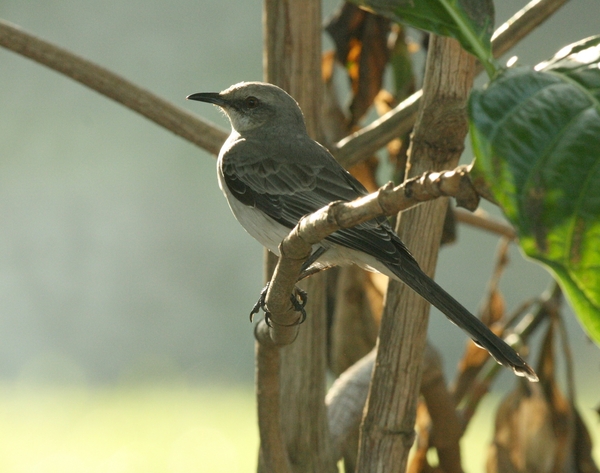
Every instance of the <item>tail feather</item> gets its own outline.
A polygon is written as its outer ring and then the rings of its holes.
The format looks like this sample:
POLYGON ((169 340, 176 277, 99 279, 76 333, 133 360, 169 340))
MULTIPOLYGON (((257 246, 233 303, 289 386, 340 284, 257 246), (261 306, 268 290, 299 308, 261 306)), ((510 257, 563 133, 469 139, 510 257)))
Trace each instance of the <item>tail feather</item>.
POLYGON ((531 381, 538 381, 538 377, 532 368, 519 356, 517 352, 495 334, 479 319, 473 315, 449 294, 429 277, 415 264, 385 264, 397 277, 430 303, 440 310, 451 321, 467 333, 477 345, 487 350, 494 359, 500 364, 511 368, 519 376, 525 377, 531 381))

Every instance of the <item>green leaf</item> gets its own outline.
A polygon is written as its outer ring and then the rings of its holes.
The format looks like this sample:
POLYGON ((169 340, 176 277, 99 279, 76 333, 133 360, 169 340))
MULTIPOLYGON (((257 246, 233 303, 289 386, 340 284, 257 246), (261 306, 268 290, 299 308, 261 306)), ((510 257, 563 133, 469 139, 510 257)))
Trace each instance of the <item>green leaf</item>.
POLYGON ((469 101, 470 129, 476 160, 474 170, 475 178, 483 178, 506 215, 516 228, 523 251, 548 267, 559 281, 586 331, 596 342, 600 341, 600 35, 584 40, 562 49, 554 58, 533 68, 524 67, 506 70, 483 91, 473 92, 469 101))
POLYGON ((493 31, 494 9, 492 0, 351 0, 355 3, 378 14, 388 17, 394 21, 402 23, 440 35, 455 38, 460 42, 463 48, 476 56, 484 66, 491 78, 496 70, 491 48, 491 38, 493 31))

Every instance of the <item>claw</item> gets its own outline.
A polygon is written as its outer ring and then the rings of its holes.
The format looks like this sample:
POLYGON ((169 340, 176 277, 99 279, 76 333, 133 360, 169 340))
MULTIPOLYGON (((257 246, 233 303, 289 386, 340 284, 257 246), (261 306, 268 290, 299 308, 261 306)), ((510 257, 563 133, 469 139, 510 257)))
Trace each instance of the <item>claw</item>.
MULTIPOLYGON (((301 318, 297 323, 298 325, 304 322, 307 316, 305 309, 304 309, 307 303, 308 297, 306 292, 299 288, 295 287, 296 294, 291 294, 290 299, 294 310, 301 313, 301 318)), ((259 313, 261 309, 265 312, 265 321, 269 327, 271 327, 270 316, 266 308, 266 297, 270 283, 267 283, 265 287, 262 289, 258 300, 251 310, 249 318, 252 323, 255 314, 259 313)))
MULTIPOLYGON (((266 309, 266 297, 270 283, 271 282, 267 282, 266 286, 262 289, 258 300, 251 310, 249 317, 251 324, 253 321, 254 315, 259 313, 261 309, 267 313, 266 309)), ((268 318, 267 317, 266 322, 270 326, 268 318)))
POLYGON ((307 293, 300 288, 296 287, 295 289, 297 294, 297 296, 293 294, 291 296, 291 301, 294 308, 296 312, 301 312, 301 317, 297 324, 302 324, 306 319, 307 315, 305 309, 304 309, 308 300, 307 293), (298 299, 299 296, 300 302, 298 299))

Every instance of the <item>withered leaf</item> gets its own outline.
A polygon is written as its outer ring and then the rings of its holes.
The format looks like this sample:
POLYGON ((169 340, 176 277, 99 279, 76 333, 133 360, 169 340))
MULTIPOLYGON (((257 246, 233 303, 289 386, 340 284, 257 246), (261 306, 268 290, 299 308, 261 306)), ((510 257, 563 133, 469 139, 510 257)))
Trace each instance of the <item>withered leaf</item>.
POLYGON ((336 56, 338 60, 345 68, 350 79, 353 95, 350 107, 350 127, 354 126, 364 115, 381 89, 384 71, 389 59, 390 52, 388 44, 388 38, 391 26, 390 20, 366 11, 353 4, 345 3, 328 22, 325 29, 332 38, 336 46, 336 56))

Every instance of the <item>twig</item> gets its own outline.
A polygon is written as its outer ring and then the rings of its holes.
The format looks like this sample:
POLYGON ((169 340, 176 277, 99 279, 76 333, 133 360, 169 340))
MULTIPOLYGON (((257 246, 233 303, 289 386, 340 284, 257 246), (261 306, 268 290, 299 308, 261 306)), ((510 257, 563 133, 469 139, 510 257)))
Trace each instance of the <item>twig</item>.
POLYGON ((462 434, 462 426, 461 421, 455 410, 454 400, 447 386, 444 375, 441 356, 437 350, 428 343, 425 349, 423 360, 423 375, 420 388, 420 392, 424 399, 431 419, 432 428, 428 444, 437 450, 440 470, 447 473, 462 473, 460 449, 459 444, 462 434))
POLYGON ((555 13, 561 7, 569 0, 533 0, 515 14, 508 20, 497 28, 492 37, 493 55, 497 58, 504 54, 555 13))
POLYGON ((34 36, 0 19, 0 45, 14 52, 29 58, 67 76, 88 87, 116 101, 213 154, 217 155, 228 134, 223 130, 182 109, 104 68, 55 45, 34 36))
MULTIPOLYGON (((413 94, 393 109, 374 122, 331 146, 330 150, 341 164, 347 168, 357 163, 371 155, 393 139, 403 135, 410 131, 416 119, 416 114, 422 94, 422 89, 413 94)), ((492 45, 494 57, 500 57, 547 19, 568 0, 533 0, 497 29, 493 36, 492 45)), ((482 66, 478 65, 478 72, 482 70, 482 66)))
MULTIPOLYGON (((485 295, 479 310, 479 317, 486 325, 494 330, 495 324, 501 320, 504 315, 504 302, 498 289, 501 277, 508 263, 508 258, 509 240, 502 238, 499 243, 495 259, 496 260, 492 274, 488 282, 485 295)), ((455 399, 459 400, 464 396, 465 392, 471 389, 475 382, 477 376, 485 364, 489 357, 488 353, 479 349, 473 342, 469 341, 466 346, 465 351, 458 364, 458 375, 453 385, 452 391, 455 399)))
POLYGON ((330 151, 342 166, 349 168, 370 156, 392 140, 411 131, 415 122, 422 93, 422 89, 411 95, 390 111, 368 125, 329 147, 330 151))
POLYGON ((516 240, 517 236, 515 230, 510 226, 498 220, 496 220, 491 217, 483 209, 478 209, 474 212, 470 212, 455 208, 454 213, 457 221, 504 237, 512 241, 516 240))

